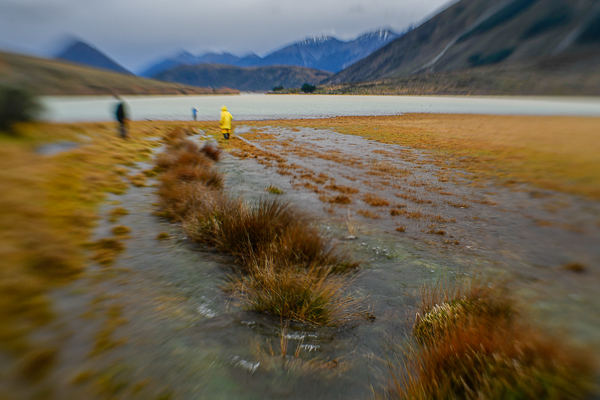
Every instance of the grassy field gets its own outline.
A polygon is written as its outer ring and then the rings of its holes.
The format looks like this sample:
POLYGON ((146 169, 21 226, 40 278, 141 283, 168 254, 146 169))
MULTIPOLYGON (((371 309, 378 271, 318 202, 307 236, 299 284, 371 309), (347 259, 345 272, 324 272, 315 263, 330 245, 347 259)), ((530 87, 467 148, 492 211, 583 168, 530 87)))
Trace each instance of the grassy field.
POLYGON ((475 174, 470 176, 471 180, 494 179, 508 186, 527 183, 540 187, 600 199, 600 118, 588 117, 549 117, 442 114, 406 114, 399 116, 375 117, 343 117, 328 119, 271 121, 267 122, 252 122, 256 126, 302 126, 318 128, 330 128, 342 133, 360 136, 385 143, 402 145, 432 151, 436 156, 436 162, 441 165, 449 162, 453 166, 475 174))
POLYGON ((141 78, 131 75, 125 75, 64 62, 44 59, 9 53, 0 52, 0 84, 6 84, 24 86, 37 95, 82 95, 143 94, 147 95, 158 94, 225 94, 240 93, 236 90, 224 89, 216 90, 141 78))

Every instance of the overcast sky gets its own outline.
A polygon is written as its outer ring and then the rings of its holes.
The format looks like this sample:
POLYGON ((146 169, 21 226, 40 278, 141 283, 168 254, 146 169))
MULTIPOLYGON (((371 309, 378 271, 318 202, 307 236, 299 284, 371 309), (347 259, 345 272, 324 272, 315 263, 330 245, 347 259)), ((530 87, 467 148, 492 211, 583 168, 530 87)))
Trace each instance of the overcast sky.
POLYGON ((77 37, 101 50, 126 68, 136 72, 159 58, 184 50, 199 54, 209 51, 228 52, 238 55, 254 52, 261 56, 309 36, 327 34, 343 40, 352 39, 365 32, 383 27, 401 31, 412 24, 417 24, 428 16, 449 4, 449 0, 232 0, 228 1, 186 0, 153 1, 149 0, 0 0, 0 49, 48 56, 56 52, 60 41, 69 35, 77 37))

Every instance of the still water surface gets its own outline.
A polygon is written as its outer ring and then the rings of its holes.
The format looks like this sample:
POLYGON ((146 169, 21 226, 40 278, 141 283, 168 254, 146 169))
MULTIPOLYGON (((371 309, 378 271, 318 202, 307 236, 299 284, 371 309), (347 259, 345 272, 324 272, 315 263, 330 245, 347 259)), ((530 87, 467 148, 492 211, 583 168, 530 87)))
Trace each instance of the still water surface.
MULTIPOLYGON (((456 113, 510 115, 557 115, 600 116, 600 98, 475 97, 387 96, 269 95, 259 94, 245 94, 228 96, 123 96, 129 107, 131 120, 191 120, 191 110, 194 106, 198 111, 198 120, 218 120, 221 106, 226 105, 236 120, 254 120, 296 118, 320 118, 341 116, 390 115, 406 113, 456 113)), ((100 97, 45 97, 41 100, 46 110, 44 118, 50 122, 112 121, 117 102, 114 98, 106 96, 100 97)))

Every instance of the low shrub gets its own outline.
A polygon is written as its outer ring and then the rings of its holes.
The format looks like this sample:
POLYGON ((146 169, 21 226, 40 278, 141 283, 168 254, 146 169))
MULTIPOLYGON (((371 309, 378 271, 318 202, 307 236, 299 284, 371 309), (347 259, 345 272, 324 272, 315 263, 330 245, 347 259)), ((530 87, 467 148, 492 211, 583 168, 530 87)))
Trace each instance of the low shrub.
POLYGON ((20 122, 26 122, 34 120, 42 108, 32 93, 23 88, 7 86, 0 86, 0 132, 10 133, 14 133, 13 124, 20 122))

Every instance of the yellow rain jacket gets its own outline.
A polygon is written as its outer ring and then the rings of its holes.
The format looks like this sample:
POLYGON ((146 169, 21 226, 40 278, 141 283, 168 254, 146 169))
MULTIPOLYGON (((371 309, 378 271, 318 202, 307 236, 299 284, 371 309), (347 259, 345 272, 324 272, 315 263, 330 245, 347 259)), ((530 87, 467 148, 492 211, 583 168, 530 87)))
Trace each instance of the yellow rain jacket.
POLYGON ((228 112, 226 106, 223 106, 222 109, 220 121, 220 125, 222 130, 230 130, 232 129, 232 125, 231 123, 233 119, 232 115, 228 112))

